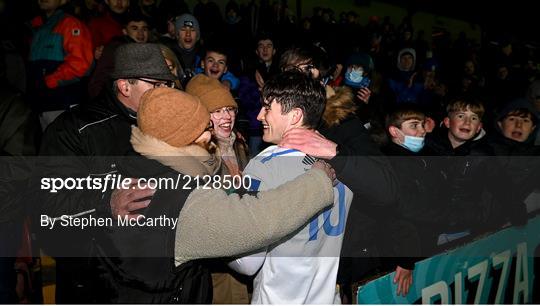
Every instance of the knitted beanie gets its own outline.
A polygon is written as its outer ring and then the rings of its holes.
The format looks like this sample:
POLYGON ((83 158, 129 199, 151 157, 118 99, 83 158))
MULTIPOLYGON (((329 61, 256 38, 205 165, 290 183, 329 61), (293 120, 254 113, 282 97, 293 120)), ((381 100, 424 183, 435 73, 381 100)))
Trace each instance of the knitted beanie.
POLYGON ((138 125, 139 129, 145 134, 156 138, 174 147, 182 147, 191 144, 204 132, 208 125, 210 120, 210 116, 204 105, 200 103, 199 99, 176 89, 163 87, 149 90, 143 94, 137 115, 138 125))
POLYGON ((374 64, 372 59, 370 55, 366 53, 360 52, 353 52, 348 58, 346 62, 347 67, 344 68, 346 68, 353 65, 361 65, 363 68, 365 72, 370 73, 374 68, 374 64))
POLYGON ((186 26, 187 27, 192 27, 197 34, 197 40, 201 37, 200 26, 198 21, 196 17, 190 14, 186 13, 176 17, 174 21, 174 24, 176 32, 178 33, 182 27, 186 26))
POLYGON ((209 112, 211 112, 224 107, 237 107, 237 104, 234 99, 228 88, 215 79, 213 79, 201 73, 192 78, 186 86, 186 92, 199 98, 201 102, 205 105, 209 112))

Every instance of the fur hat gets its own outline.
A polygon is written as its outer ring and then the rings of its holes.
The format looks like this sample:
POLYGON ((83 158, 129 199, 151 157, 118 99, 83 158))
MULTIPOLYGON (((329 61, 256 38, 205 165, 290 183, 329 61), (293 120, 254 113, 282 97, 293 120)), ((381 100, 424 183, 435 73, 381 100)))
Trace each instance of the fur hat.
POLYGON ((228 88, 220 83, 218 80, 210 78, 207 76, 201 73, 192 78, 186 87, 186 92, 199 98, 201 102, 205 105, 209 112, 212 112, 218 109, 229 106, 233 107, 237 107, 237 103, 235 101, 228 88))
POLYGON ((199 99, 176 89, 163 87, 149 90, 143 94, 137 116, 138 124, 139 129, 145 134, 161 140, 174 147, 182 147, 192 143, 204 132, 208 125, 210 120, 209 113, 199 99))
POLYGON ((114 69, 110 76, 114 79, 145 78, 159 80, 163 80, 174 81, 176 78, 170 71, 162 54, 160 48, 157 44, 141 43, 127 43, 118 47, 115 52, 114 64, 114 69))
POLYGON ((198 35, 197 34, 197 39, 199 39, 201 35, 199 23, 197 19, 192 15, 187 13, 179 16, 175 18, 174 24, 176 32, 178 33, 183 26, 188 26, 193 28, 198 35))

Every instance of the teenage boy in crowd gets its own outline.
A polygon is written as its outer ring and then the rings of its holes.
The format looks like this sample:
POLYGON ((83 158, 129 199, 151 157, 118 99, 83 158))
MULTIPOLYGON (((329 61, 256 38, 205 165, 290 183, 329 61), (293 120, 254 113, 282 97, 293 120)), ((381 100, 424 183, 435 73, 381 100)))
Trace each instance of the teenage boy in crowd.
POLYGON ((177 56, 183 71, 184 75, 179 77, 183 87, 184 88, 192 77, 195 75, 195 71, 200 61, 199 49, 200 47, 199 41, 201 37, 199 22, 192 14, 184 14, 175 18, 174 23, 176 34, 176 43, 169 46, 177 56))
POLYGON ((499 111, 497 120, 496 132, 491 135, 489 142, 493 148, 495 153, 501 161, 517 189, 516 196, 521 200, 527 197, 535 188, 538 189, 539 176, 540 172, 540 164, 535 156, 540 156, 540 147, 534 145, 534 133, 537 128, 539 117, 538 113, 531 103, 526 99, 516 99, 508 103, 499 111))
POLYGON ((262 124, 256 119, 261 108, 260 93, 265 80, 280 72, 279 66, 279 62, 276 58, 277 47, 274 38, 268 33, 263 32, 257 35, 255 47, 256 62, 252 69, 247 72, 245 76, 240 76, 240 85, 238 91, 241 115, 245 116, 248 121, 247 133, 250 152, 251 156, 255 156, 263 149, 262 134, 262 124))
POLYGON ((482 126, 482 121, 485 111, 483 103, 466 97, 461 97, 450 102, 447 107, 447 116, 443 119, 444 127, 438 132, 430 134, 427 141, 428 151, 435 155, 448 157, 439 159, 448 179, 449 196, 448 203, 450 209, 448 218, 443 226, 444 233, 439 238, 439 244, 441 244, 470 235, 478 235, 490 230, 498 229, 508 216, 513 198, 511 197, 513 186, 508 176, 497 159, 490 157, 494 155, 491 147, 487 143, 482 126))
POLYGON ((274 60, 277 50, 275 43, 275 41, 271 35, 267 33, 261 33, 256 39, 256 48, 255 52, 257 57, 258 63, 256 67, 255 76, 257 83, 261 89, 264 84, 264 81, 268 79, 279 72, 279 61, 274 60))
POLYGON ((418 63, 417 62, 416 51, 411 48, 405 48, 400 50, 397 57, 397 65, 393 75, 388 78, 388 96, 386 99, 390 106, 402 103, 417 103, 419 97, 424 91, 424 85, 420 78, 416 69, 418 63))
POLYGON ((233 75, 228 69, 228 57, 224 48, 216 45, 210 45, 205 48, 206 49, 204 57, 200 63, 200 67, 197 68, 195 72, 196 74, 203 73, 210 78, 215 79, 221 82, 221 83, 232 91, 236 91, 238 88, 240 82, 238 78, 233 75))
POLYGON ((399 192, 400 196, 396 208, 386 210, 387 218, 385 219, 390 227, 385 233, 388 241, 383 244, 383 250, 392 245, 391 255, 398 257, 396 273, 403 275, 404 281, 398 284, 398 290, 406 294, 412 284, 412 271, 419 256, 428 257, 435 253, 438 233, 440 233, 440 222, 444 219, 446 208, 444 203, 446 180, 434 160, 422 156, 422 151, 424 147, 426 132, 424 128, 425 114, 416 107, 409 105, 403 105, 394 109, 386 118, 386 130, 390 141, 381 150, 388 156, 399 182, 399 192))
POLYGON ((90 97, 93 98, 97 96, 102 92, 103 88, 110 80, 110 74, 114 68, 114 55, 117 48, 121 45, 127 43, 144 43, 148 42, 149 36, 149 26, 146 17, 141 14, 137 14, 129 13, 125 18, 122 31, 123 35, 115 37, 106 45, 100 57, 97 61, 96 67, 90 79, 88 86, 88 92, 90 97))
MULTIPOLYGON (((345 229, 345 223, 353 194, 343 183, 338 183, 334 189, 334 206, 322 212, 294 235, 271 246, 262 252, 238 259, 231 263, 231 267, 242 273, 250 275, 257 273, 254 282, 252 304, 281 304, 286 303, 327 304, 340 303, 339 292, 336 292, 336 282, 339 263, 339 256, 345 229)), ((282 139, 283 134, 293 128, 313 129, 317 127, 324 109, 326 93, 323 86, 317 81, 299 71, 287 71, 265 82, 262 92, 263 104, 258 117, 264 128, 263 140, 276 145, 267 148, 251 161, 243 173, 250 177, 255 190, 267 190, 278 186, 297 177, 310 168, 314 159, 302 152, 276 146, 282 139)))

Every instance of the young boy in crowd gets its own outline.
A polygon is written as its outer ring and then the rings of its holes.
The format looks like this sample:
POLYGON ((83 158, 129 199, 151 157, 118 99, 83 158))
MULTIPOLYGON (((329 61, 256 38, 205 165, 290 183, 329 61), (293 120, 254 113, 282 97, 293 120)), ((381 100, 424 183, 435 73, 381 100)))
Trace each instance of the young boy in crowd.
POLYGON ((417 108, 409 105, 400 107, 387 116, 386 121, 386 127, 389 137, 390 143, 382 148, 384 153, 388 155, 413 155, 420 152, 424 148, 426 132, 424 128, 425 114, 417 108))
POLYGON ((122 30, 123 34, 115 37, 103 48, 99 58, 96 58, 96 66, 90 78, 88 86, 88 92, 90 97, 93 98, 99 95, 110 80, 110 74, 114 69, 114 54, 119 46, 126 43, 147 43, 149 39, 149 25, 146 17, 141 14, 129 13, 125 16, 122 30))
POLYGON ((196 74, 203 73, 207 76, 211 78, 219 80, 222 84, 226 86, 233 91, 237 90, 240 83, 239 79, 232 74, 232 73, 228 71, 227 59, 227 55, 225 50, 219 46, 208 46, 206 49, 205 55, 200 64, 200 68, 196 68, 196 74))
POLYGON ((257 42, 255 53, 256 53, 258 63, 256 69, 256 73, 255 77, 258 84, 261 89, 264 84, 264 81, 268 79, 279 72, 279 61, 275 59, 277 50, 274 38, 270 34, 266 33, 262 33, 256 38, 257 42))
MULTIPOLYGON (((398 178, 400 197, 397 210, 394 214, 388 213, 404 223, 401 227, 411 229, 411 224, 413 229, 408 231, 403 230, 389 231, 391 241, 404 241, 396 247, 397 255, 406 257, 417 256, 431 256, 435 252, 437 237, 441 230, 441 221, 445 218, 447 208, 444 201, 446 197, 446 177, 440 170, 439 166, 434 159, 423 156, 426 132, 424 128, 425 114, 415 106, 405 104, 394 109, 391 113, 387 115, 385 125, 389 140, 388 144, 381 148, 382 152, 387 155, 398 178), (395 235, 401 235, 401 240, 395 235), (414 252, 415 248, 421 252, 414 252)), ((398 266, 412 271, 411 261, 404 260, 402 264, 398 262, 398 266), (403 266, 409 263, 409 267, 403 266)))
MULTIPOLYGON (((254 282, 252 304, 331 304, 339 302, 339 292, 336 292, 336 283, 339 261, 339 254, 343 240, 347 216, 352 198, 352 192, 341 182, 334 187, 334 206, 320 213, 308 224, 287 239, 271 246, 262 252, 238 259, 231 263, 231 267, 242 273, 250 275, 257 273, 254 282)), ((288 71, 266 81, 262 91, 263 107, 260 111, 258 118, 263 124, 264 129, 263 140, 277 145, 281 141, 284 133, 293 128, 313 129, 317 127, 325 106, 325 89, 318 81, 298 71, 288 71)), ((252 181, 252 187, 256 190, 264 190, 278 186, 303 173, 310 168, 315 159, 297 150, 287 149, 274 145, 266 149, 248 164, 244 172, 252 181)))
POLYGON ((248 68, 245 76, 240 76, 240 83, 238 93, 241 113, 247 120, 247 133, 250 153, 254 156, 258 154, 263 148, 262 135, 263 130, 261 123, 257 120, 257 116, 261 108, 260 90, 264 85, 264 81, 269 79, 273 76, 280 72, 279 65, 279 60, 276 55, 277 51, 276 43, 273 37, 268 33, 263 32, 258 34, 254 48, 256 56, 255 63, 251 64, 254 67, 248 68))
POLYGON ((429 150, 436 155, 449 157, 440 159, 442 170, 446 173, 448 180, 450 213, 444 225, 444 233, 439 238, 438 244, 443 244, 473 234, 479 234, 498 227, 502 225, 506 208, 512 201, 508 191, 512 188, 506 182, 507 174, 496 159, 487 157, 493 155, 493 151, 484 138, 485 133, 482 129, 482 120, 485 110, 481 102, 465 97, 461 97, 450 102, 447 107, 447 115, 443 120, 444 128, 429 137, 427 142, 429 150))
MULTIPOLYGON (((516 99, 506 104, 500 111, 497 120, 497 124, 496 128, 498 132, 493 134, 490 140, 490 144, 507 172, 516 188, 515 194, 518 200, 523 200, 535 189, 539 189, 540 173, 540 163, 537 158, 524 158, 524 156, 536 156, 540 155, 540 147, 534 145, 534 134, 539 120, 539 116, 532 104, 527 99, 516 99)), ((521 217, 524 216, 522 211, 521 217)))
POLYGON ((458 155, 462 156, 471 154, 476 155, 492 155, 489 148, 484 141, 480 141, 486 133, 482 128, 482 119, 485 112, 483 104, 478 101, 466 98, 459 98, 450 102, 447 107, 447 115, 443 120, 444 128, 434 132, 427 137, 427 147, 437 155, 458 155), (482 150, 479 152, 471 152, 471 150, 482 150))
POLYGON ((524 99, 518 99, 508 104, 503 108, 497 121, 497 125, 504 137, 519 143, 524 143, 531 142, 529 138, 535 130, 538 122, 538 113, 528 101, 524 99))

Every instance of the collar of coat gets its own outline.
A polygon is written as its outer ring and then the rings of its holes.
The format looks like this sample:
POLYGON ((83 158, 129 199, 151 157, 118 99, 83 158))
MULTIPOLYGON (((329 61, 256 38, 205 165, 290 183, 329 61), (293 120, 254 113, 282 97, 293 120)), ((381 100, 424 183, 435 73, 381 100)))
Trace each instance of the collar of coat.
POLYGON ((219 169, 221 164, 221 159, 215 154, 211 154, 203 148, 194 144, 183 147, 174 147, 154 137, 144 134, 137 126, 132 126, 131 137, 130 141, 135 151, 148 158, 159 162, 164 165, 169 167, 180 173, 192 176, 215 175, 219 169))

